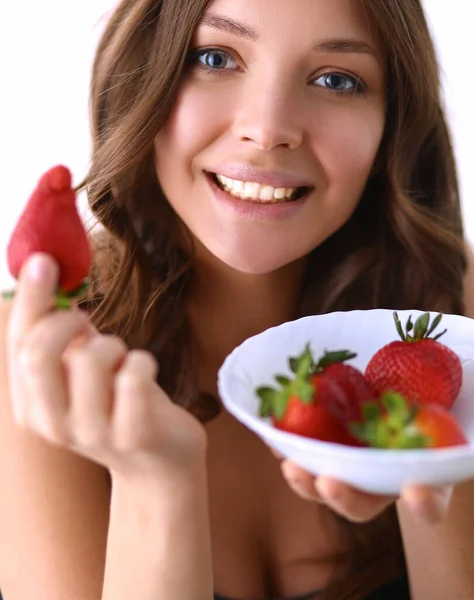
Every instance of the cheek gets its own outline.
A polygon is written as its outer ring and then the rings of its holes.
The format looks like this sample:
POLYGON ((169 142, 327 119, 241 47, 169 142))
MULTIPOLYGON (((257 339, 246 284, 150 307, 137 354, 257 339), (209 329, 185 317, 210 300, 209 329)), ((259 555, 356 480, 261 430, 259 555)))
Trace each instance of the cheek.
POLYGON ((323 143, 316 151, 328 181, 329 185, 339 187, 349 185, 360 193, 371 171, 384 131, 384 117, 380 110, 374 111, 364 116, 354 114, 340 115, 340 118, 329 121, 320 139, 323 143))
POLYGON ((162 129, 156 139, 155 146, 157 153, 157 157, 160 162, 162 156, 173 162, 173 156, 182 159, 190 159, 209 146, 218 136, 225 126, 227 111, 225 102, 219 102, 214 98, 215 94, 211 94, 198 86, 184 85, 174 103, 174 107, 162 129))

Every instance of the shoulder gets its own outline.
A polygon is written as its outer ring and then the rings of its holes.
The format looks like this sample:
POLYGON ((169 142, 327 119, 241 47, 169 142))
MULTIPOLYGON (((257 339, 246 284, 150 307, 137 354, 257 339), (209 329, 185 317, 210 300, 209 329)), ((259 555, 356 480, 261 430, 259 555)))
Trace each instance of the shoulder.
POLYGON ((466 311, 466 315, 471 318, 474 318, 474 248, 472 244, 466 242, 466 246, 467 258, 468 262, 464 280, 464 300, 466 311))

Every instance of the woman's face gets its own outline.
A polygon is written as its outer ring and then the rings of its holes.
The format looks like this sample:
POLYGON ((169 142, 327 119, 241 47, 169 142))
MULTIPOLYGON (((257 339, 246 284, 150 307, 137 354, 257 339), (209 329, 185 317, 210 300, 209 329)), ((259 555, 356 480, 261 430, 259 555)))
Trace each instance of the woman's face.
POLYGON ((353 213, 364 189, 382 138, 385 120, 385 76, 381 51, 362 10, 355 0, 213 0, 195 33, 188 69, 169 119, 155 140, 155 164, 162 188, 172 207, 203 248, 228 265, 240 271, 255 274, 267 273, 304 256, 340 228, 353 213))

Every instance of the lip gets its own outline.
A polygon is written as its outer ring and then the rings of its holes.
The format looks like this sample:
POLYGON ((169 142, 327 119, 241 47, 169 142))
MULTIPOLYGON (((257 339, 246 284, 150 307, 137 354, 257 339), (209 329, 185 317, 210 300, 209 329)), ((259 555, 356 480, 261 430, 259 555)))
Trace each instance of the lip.
POLYGON ((207 173, 217 174, 222 175, 231 179, 247 182, 253 182, 262 185, 269 185, 275 188, 294 188, 305 187, 312 188, 315 186, 307 180, 299 176, 282 171, 268 170, 262 170, 246 165, 242 165, 230 163, 220 166, 217 171, 208 170, 207 173))
POLYGON ((208 182, 212 193, 219 207, 241 218, 260 221, 280 221, 292 218, 302 209, 308 200, 313 190, 309 188, 307 193, 297 200, 277 203, 266 203, 236 198, 227 193, 218 186, 210 173, 206 173, 206 178, 208 182))

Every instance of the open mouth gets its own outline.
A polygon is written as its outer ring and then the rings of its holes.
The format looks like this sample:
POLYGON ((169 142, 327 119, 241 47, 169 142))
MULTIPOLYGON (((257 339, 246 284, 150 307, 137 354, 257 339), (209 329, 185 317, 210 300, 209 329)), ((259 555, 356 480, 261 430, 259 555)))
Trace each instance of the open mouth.
POLYGON ((273 204, 285 202, 294 202, 305 196, 312 188, 308 187, 288 188, 276 188, 270 185, 263 185, 258 183, 234 180, 224 176, 209 172, 209 176, 218 188, 235 198, 247 201, 265 204, 273 204))

